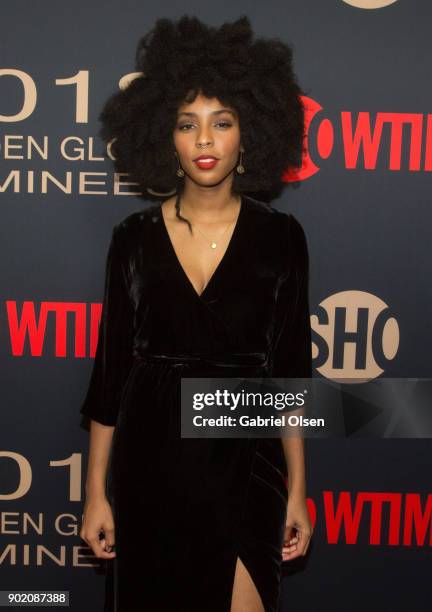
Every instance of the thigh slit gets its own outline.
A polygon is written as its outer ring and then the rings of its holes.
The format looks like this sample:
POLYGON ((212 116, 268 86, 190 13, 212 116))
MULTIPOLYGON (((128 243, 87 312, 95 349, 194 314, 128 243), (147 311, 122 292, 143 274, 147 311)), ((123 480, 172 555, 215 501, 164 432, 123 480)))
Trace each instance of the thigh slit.
POLYGON ((251 572, 248 568, 241 555, 237 554, 235 558, 234 577, 233 576, 231 599, 230 612, 265 612, 264 603, 258 587, 254 580, 251 572))

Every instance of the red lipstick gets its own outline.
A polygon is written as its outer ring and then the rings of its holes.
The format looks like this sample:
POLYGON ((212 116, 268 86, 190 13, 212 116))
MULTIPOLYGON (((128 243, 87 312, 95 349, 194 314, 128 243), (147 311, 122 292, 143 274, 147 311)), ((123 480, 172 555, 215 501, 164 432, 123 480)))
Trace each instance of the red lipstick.
POLYGON ((216 165, 219 160, 213 156, 209 155, 201 155, 193 160, 200 169, 211 169, 216 165))

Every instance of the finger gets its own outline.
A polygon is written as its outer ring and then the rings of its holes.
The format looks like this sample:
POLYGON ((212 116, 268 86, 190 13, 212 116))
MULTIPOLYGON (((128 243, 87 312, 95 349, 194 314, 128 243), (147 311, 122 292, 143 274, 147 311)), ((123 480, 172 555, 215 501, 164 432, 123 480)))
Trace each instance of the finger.
POLYGON ((113 550, 115 547, 115 542, 113 541, 109 542, 107 538, 105 540, 105 538, 100 540, 101 545, 104 551, 105 550, 107 552, 113 552, 113 550))
POLYGON ((301 555, 305 555, 307 551, 309 544, 310 540, 310 536, 307 536, 305 532, 299 532, 298 542, 289 545, 286 543, 282 550, 282 553, 285 559, 291 559, 301 555))
POLYGON ((97 537, 89 538, 89 542, 92 549, 96 556, 97 557, 106 559, 110 559, 115 556, 115 552, 107 552, 104 550, 105 544, 105 539, 101 540, 97 537))
POLYGON ((290 561, 300 556, 300 552, 298 551, 292 551, 291 553, 287 553, 282 555, 282 560, 285 561, 290 561))
POLYGON ((115 530, 112 526, 112 528, 103 528, 104 535, 107 542, 110 546, 113 546, 115 541, 115 530))
POLYGON ((106 531, 104 535, 105 535, 105 540, 107 545, 110 546, 114 546, 115 544, 115 537, 114 530, 112 529, 107 531, 106 531))
POLYGON ((284 536, 284 543, 286 543, 299 540, 298 539, 296 533, 292 533, 292 532, 291 528, 290 530, 286 530, 284 536))
POLYGON ((283 548, 282 550, 282 554, 288 554, 288 555, 297 550, 297 545, 291 545, 293 546, 288 546, 283 548))

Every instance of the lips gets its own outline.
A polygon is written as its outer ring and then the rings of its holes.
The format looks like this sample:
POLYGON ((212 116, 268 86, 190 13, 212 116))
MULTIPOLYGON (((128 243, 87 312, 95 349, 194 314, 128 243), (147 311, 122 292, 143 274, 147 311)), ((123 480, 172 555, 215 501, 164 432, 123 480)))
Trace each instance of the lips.
POLYGON ((194 160, 194 162, 199 168, 204 169, 210 169, 214 167, 217 163, 219 160, 216 158, 212 156, 200 156, 194 160))

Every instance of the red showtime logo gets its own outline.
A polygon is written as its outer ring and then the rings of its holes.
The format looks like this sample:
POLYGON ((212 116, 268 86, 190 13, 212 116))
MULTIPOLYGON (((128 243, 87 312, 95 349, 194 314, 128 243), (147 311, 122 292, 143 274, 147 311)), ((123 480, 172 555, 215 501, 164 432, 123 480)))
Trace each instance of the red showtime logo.
POLYGON ((306 151, 303 156, 301 169, 287 171, 282 177, 285 182, 299 181, 311 177, 321 169, 319 159, 311 159, 309 143, 309 135, 312 125, 315 136, 317 153, 321 160, 327 160, 335 150, 336 134, 341 143, 344 160, 344 167, 348 170, 366 169, 374 171, 377 166, 378 155, 389 151, 385 161, 386 169, 400 172, 402 155, 406 151, 409 171, 432 171, 432 114, 425 115, 418 113, 377 112, 374 117, 369 111, 362 111, 355 114, 351 111, 341 111, 337 125, 325 116, 323 107, 313 99, 303 95, 302 99, 305 109, 305 130, 304 143, 306 151))

